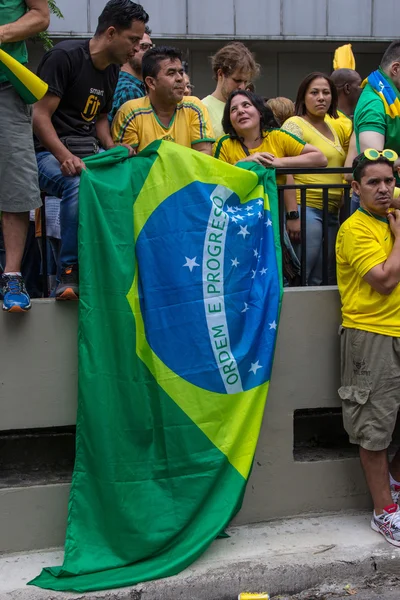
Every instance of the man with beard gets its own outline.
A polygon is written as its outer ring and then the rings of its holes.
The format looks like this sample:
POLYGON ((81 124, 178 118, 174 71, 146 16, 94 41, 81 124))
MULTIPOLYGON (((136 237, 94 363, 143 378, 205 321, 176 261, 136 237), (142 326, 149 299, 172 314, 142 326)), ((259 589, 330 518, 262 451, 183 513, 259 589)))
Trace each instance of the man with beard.
POLYGON ((155 140, 164 140, 177 143, 204 153, 211 155, 212 144, 215 140, 207 109, 198 98, 191 96, 184 96, 185 86, 181 52, 173 47, 157 47, 150 50, 143 56, 142 65, 142 73, 148 96, 125 103, 118 111, 113 121, 112 128, 112 135, 115 142, 128 144, 139 152, 155 140))
POLYGON ((133 55, 121 68, 117 85, 114 94, 113 103, 112 108, 108 116, 109 122, 111 123, 118 109, 127 101, 143 97, 146 95, 146 91, 142 75, 142 59, 145 52, 153 47, 152 41, 150 37, 151 33, 150 28, 146 25, 144 35, 140 42, 139 46, 140 50, 133 55))
POLYGON ((233 42, 220 49, 212 58, 212 67, 214 78, 217 82, 217 86, 214 92, 203 99, 202 101, 207 108, 209 112, 215 136, 218 138, 224 134, 222 126, 222 120, 225 104, 230 95, 236 89, 245 90, 248 85, 259 73, 259 65, 256 63, 253 55, 245 45, 240 42, 233 42))

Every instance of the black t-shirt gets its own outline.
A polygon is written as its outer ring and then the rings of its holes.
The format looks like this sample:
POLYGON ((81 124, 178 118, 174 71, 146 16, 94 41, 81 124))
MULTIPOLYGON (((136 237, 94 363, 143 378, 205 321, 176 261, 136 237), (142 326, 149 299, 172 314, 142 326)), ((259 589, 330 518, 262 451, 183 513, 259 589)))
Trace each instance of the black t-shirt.
MULTIPOLYGON (((97 117, 100 113, 107 113, 111 110, 114 92, 118 79, 120 66, 112 64, 102 71, 95 68, 92 61, 89 50, 89 40, 68 40, 58 44, 44 55, 39 65, 37 73, 49 86, 49 92, 62 98, 52 117, 52 123, 59 137, 70 136, 95 136, 95 125, 97 117)), ((44 150, 39 141, 35 137, 35 146, 36 152, 44 150)))

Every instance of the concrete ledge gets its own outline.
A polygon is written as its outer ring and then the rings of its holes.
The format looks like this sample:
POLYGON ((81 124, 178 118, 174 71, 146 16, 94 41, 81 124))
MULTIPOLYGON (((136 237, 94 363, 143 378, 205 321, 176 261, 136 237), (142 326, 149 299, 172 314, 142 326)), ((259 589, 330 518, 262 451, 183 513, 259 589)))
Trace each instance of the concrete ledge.
POLYGON ((372 531, 369 525, 370 513, 337 515, 292 519, 267 523, 261 525, 229 528, 230 538, 215 541, 207 552, 193 565, 177 576, 166 579, 144 583, 134 587, 89 594, 68 594, 46 591, 25 585, 27 581, 37 575, 43 566, 54 566, 62 562, 62 552, 58 551, 0 557, 0 600, 37 600, 84 599, 175 600, 180 597, 189 600, 231 600, 243 591, 267 591, 272 595, 296 593, 323 583, 355 584, 359 578, 398 573, 400 568, 400 549, 391 546, 378 534, 372 531))
MULTIPOLYGON (((340 305, 337 288, 293 288, 285 291, 270 390, 253 468, 242 508, 233 525, 243 525, 303 514, 344 510, 361 510, 370 507, 370 500, 358 458, 332 460, 296 461, 293 455, 293 415, 295 410, 340 407, 337 391, 339 384, 339 339, 337 334, 340 321, 340 305)), ((77 303, 57 303, 52 300, 36 300, 29 315, 0 315, 0 365, 0 429, 7 430, 73 425, 76 416, 77 374, 77 303)), ((23 486, 0 490, 0 552, 33 550, 63 544, 69 485, 65 484, 46 485, 23 486)))

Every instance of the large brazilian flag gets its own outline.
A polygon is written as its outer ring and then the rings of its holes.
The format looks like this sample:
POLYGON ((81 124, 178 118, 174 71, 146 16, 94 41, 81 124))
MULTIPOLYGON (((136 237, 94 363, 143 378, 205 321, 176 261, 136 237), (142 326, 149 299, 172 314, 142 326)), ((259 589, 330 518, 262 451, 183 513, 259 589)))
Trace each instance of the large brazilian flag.
POLYGON ((120 148, 86 160, 87 170, 82 174, 80 190, 80 251, 79 396, 76 461, 70 496, 64 566, 47 568, 31 583, 44 588, 82 592, 125 586, 177 574, 200 556, 229 523, 239 509, 253 461, 269 384, 282 295, 277 198, 274 172, 249 163, 243 168, 235 167, 168 141, 157 141, 129 160, 126 149, 120 148))

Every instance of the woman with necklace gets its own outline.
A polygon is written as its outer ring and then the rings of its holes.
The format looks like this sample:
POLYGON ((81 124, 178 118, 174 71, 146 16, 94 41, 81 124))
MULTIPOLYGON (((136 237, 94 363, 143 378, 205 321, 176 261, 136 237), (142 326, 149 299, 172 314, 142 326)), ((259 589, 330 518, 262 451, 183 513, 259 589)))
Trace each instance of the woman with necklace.
MULTIPOLYGON (((335 120, 338 116, 337 111, 337 93, 336 88, 330 78, 320 72, 314 72, 307 76, 300 85, 295 105, 296 115, 285 122, 283 129, 296 135, 305 141, 320 149, 327 159, 327 167, 344 167, 349 142, 348 135, 340 125, 335 128, 335 120), (332 116, 333 120, 326 120, 326 115, 332 116)), ((323 207, 323 194, 322 189, 308 189, 306 199, 306 230, 307 240, 306 277, 308 285, 320 285, 322 281, 323 207)), ((336 237, 339 225, 339 211, 343 192, 342 188, 330 188, 328 194, 328 284, 336 284, 335 247, 336 237)), ((342 178, 341 174, 333 175, 299 175, 294 178, 296 184, 342 184, 342 178)), ((300 192, 297 191, 297 201, 300 205, 300 192)), ((296 249, 300 256, 301 249, 299 244, 296 249)))

